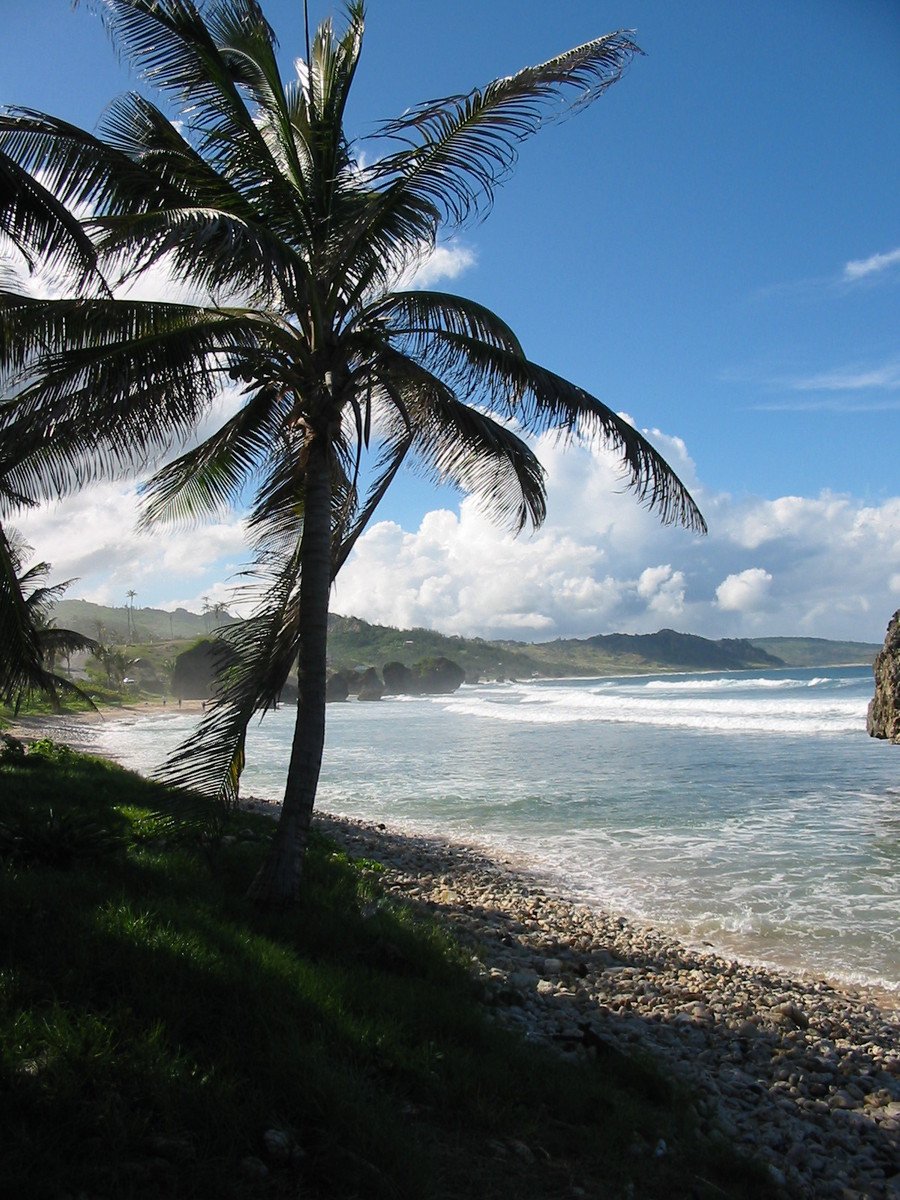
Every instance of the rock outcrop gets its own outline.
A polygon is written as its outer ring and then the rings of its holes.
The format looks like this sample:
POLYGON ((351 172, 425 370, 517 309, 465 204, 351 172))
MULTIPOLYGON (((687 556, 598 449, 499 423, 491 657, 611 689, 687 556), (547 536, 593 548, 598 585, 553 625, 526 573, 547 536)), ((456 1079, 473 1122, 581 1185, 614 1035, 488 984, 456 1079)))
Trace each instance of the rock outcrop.
POLYGON ((876 658, 873 667, 875 682, 875 694, 868 707, 867 722, 867 732, 873 737, 887 740, 900 745, 900 610, 897 610, 889 622, 883 648, 876 658))
POLYGON ((409 694, 412 690, 411 686, 412 674, 409 668, 404 664, 398 661, 392 661, 384 664, 382 671, 382 675, 384 682, 384 693, 396 695, 409 694))
POLYGON ((465 672, 459 665, 443 656, 421 659, 410 668, 396 660, 383 665, 384 694, 407 695, 424 695, 449 694, 456 691, 465 680, 465 672))
POLYGON ((329 675, 326 680, 326 703, 339 702, 347 701, 349 694, 349 688, 347 679, 344 673, 338 672, 329 675))
POLYGON ((421 660, 413 666, 411 688, 415 694, 449 694, 455 692, 465 680, 465 672, 458 664, 443 656, 421 660))
POLYGON ((383 685, 375 669, 370 667, 365 671, 359 684, 358 695, 358 701, 381 701, 384 690, 383 685))
POLYGON ((171 691, 178 699, 194 699, 207 700, 213 695, 218 674, 233 664, 238 656, 225 642, 204 639, 177 656, 172 675, 171 691))

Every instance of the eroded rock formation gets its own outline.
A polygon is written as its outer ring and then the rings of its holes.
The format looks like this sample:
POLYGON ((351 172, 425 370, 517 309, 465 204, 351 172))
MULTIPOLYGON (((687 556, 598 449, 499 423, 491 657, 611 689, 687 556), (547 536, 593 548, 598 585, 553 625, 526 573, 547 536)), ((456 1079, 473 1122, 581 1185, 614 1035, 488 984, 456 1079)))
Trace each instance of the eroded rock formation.
POLYGON ((874 661, 875 694, 868 707, 867 730, 870 736, 900 744, 900 609, 891 618, 888 626, 884 646, 874 661))

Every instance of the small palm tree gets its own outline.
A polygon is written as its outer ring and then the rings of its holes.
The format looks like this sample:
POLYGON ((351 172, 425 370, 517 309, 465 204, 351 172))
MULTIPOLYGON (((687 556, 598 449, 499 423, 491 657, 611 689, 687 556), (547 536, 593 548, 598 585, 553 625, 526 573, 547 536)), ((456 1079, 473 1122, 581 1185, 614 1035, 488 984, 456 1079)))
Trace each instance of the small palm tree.
POLYGON ((299 702, 283 808, 272 853, 252 889, 258 900, 281 903, 296 896, 324 745, 327 603, 332 582, 404 463, 479 495, 493 516, 516 531, 541 523, 545 513, 544 474, 524 435, 555 431, 562 440, 601 437, 621 454, 623 476, 661 518, 703 530, 702 516, 669 466, 634 428, 582 388, 529 360, 512 330, 494 312, 454 294, 403 289, 397 281, 436 245, 440 235, 483 211, 515 162, 518 144, 553 118, 584 107, 619 79, 638 49, 627 33, 615 32, 467 94, 426 103, 381 127, 365 164, 345 133, 344 116, 363 41, 362 0, 349 0, 343 33, 325 21, 310 42, 297 77, 284 82, 277 66, 275 37, 256 0, 96 0, 117 44, 147 79, 180 106, 180 121, 135 92, 113 102, 97 136, 40 113, 15 109, 0 120, 0 149, 19 170, 43 179, 66 212, 89 212, 82 225, 99 255, 100 281, 85 268, 83 246, 45 244, 57 264, 66 257, 82 283, 65 299, 41 300, 9 288, 0 300, 0 361, 15 378, 16 399, 0 413, 0 453, 10 456, 10 481, 28 495, 56 495, 101 476, 132 473, 191 435, 223 387, 239 393, 238 411, 202 443, 159 469, 146 491, 145 520, 198 519, 242 500, 249 484, 255 489, 249 515, 259 599, 256 615, 224 635, 231 641, 231 668, 197 733, 168 766, 169 777, 226 798, 235 792, 248 720, 272 704, 299 658, 299 702), (123 299, 114 288, 159 263, 191 294, 189 301, 123 299))
POLYGON ((126 595, 128 603, 126 605, 127 633, 129 644, 136 638, 134 618, 134 600, 137 594, 136 590, 132 589, 128 589, 126 595))
POLYGON ((61 695, 75 696, 94 706, 87 695, 68 679, 56 673, 55 665, 58 655, 67 656, 76 651, 94 649, 94 640, 71 630, 57 628, 49 615, 53 605, 73 580, 49 586, 44 583, 51 566, 44 562, 35 563, 26 569, 25 562, 32 550, 16 532, 8 533, 0 525, 0 703, 7 705, 17 714, 26 699, 34 695, 45 696, 56 710, 61 709, 61 695))

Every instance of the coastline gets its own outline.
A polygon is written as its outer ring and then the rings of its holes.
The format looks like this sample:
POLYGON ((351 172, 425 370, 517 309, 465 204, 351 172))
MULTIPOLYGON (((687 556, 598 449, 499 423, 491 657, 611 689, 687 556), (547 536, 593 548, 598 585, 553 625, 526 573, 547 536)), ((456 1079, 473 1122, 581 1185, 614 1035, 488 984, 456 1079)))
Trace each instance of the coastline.
MULTIPOLYGON (((126 722, 149 717, 160 719, 188 715, 201 716, 206 706, 202 700, 185 700, 180 705, 142 699, 139 703, 100 707, 94 711, 59 714, 48 713, 13 719, 5 732, 27 743, 48 736, 65 743, 78 752, 105 758, 128 767, 113 751, 98 749, 91 731, 106 720, 126 722)), ((823 983, 853 999, 861 997, 883 1010, 886 1015, 900 1022, 900 991, 876 983, 832 976, 806 967, 801 963, 767 961, 738 945, 702 943, 682 930, 661 925, 623 909, 630 923, 648 930, 656 929, 660 937, 677 941, 686 951, 728 958, 773 975, 797 980, 798 984, 823 983)), ((473 840, 446 838, 431 829, 390 825, 362 818, 328 814, 328 819, 361 828, 389 832, 390 836, 473 853, 552 895, 566 895, 565 883, 554 879, 526 858, 473 840)), ((245 803, 248 808, 276 817, 281 801, 250 796, 245 803)), ((568 896, 572 903, 588 910, 603 911, 603 903, 577 897, 573 891, 568 896)))
MULTIPOLYGON (((382 863, 384 891, 448 926, 468 954, 493 1018, 570 1054, 599 1055, 638 1051, 651 1055, 694 1089, 701 1130, 718 1132, 768 1162, 773 1175, 796 1196, 848 1200, 893 1200, 900 1196, 900 1020, 895 999, 868 989, 791 975, 686 943, 629 917, 580 904, 544 884, 522 863, 443 838, 316 812, 316 826, 352 853, 382 863)), ((26 741, 49 735, 92 754, 91 729, 102 720, 202 711, 198 701, 189 708, 144 704, 61 717, 22 718, 8 731, 26 741)), ((276 817, 279 803, 245 797, 243 808, 276 817)))
MULTIPOLYGON (((702 1132, 721 1135, 767 1162, 774 1179, 796 1196, 848 1200, 894 1200, 900 1193, 900 1015, 883 1010, 864 989, 841 988, 820 980, 801 980, 705 950, 691 949, 675 938, 621 916, 584 906, 546 889, 519 866, 495 861, 471 846, 318 812, 315 825, 352 854, 381 862, 386 893, 443 923, 467 952, 493 1018, 566 1053, 598 1056, 638 1051, 660 1061, 693 1090, 702 1132)), ((247 801, 254 811, 276 814, 277 804, 247 801)))

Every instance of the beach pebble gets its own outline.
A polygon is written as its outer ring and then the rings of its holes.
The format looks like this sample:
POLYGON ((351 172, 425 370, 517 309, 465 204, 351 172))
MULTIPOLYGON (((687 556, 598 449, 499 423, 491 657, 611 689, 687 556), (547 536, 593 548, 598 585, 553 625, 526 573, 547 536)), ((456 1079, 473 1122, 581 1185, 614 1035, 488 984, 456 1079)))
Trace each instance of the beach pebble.
MULTIPOLYGON (((667 934, 549 893, 534 876, 498 865, 476 849, 320 815, 320 827, 351 854, 380 860, 387 868, 380 880, 387 890, 447 922, 484 980, 493 1017, 562 1052, 602 1056, 636 1050, 655 1057, 694 1091, 702 1133, 727 1137, 764 1161, 774 1182, 797 1200, 837 1197, 843 1200, 900 1200, 900 1029, 895 1005, 888 1011, 861 989, 841 990, 821 980, 790 979, 780 973, 720 956, 711 948, 689 948, 667 934)), ((506 1145, 501 1153, 525 1157, 506 1145)))

